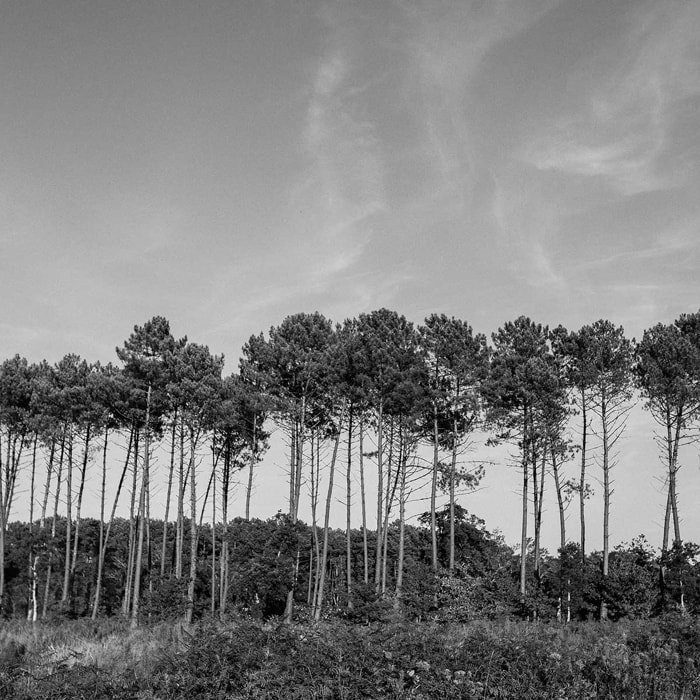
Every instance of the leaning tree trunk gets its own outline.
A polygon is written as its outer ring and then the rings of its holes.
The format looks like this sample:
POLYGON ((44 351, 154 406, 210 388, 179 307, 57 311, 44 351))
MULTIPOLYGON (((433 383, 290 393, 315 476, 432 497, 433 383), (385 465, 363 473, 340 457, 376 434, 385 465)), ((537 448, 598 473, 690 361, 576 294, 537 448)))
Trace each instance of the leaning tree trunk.
POLYGON ((85 438, 83 459, 81 464, 80 481, 76 506, 76 521, 74 535, 74 542, 70 573, 71 581, 71 587, 75 576, 77 565, 77 560, 81 519, 82 502, 83 498, 86 476, 87 465, 89 460, 89 445, 91 437, 91 426, 89 423, 86 429, 86 438, 85 438))
POLYGON ((52 576, 52 568, 55 545, 58 515, 60 494, 61 490, 63 465, 65 448, 65 430, 61 438, 61 445, 56 483, 56 491, 54 499, 54 506, 49 553, 46 576, 42 612, 42 619, 46 618, 50 593, 50 588, 52 576))
MULTIPOLYGON (((123 467, 111 511, 110 518, 105 531, 103 540, 101 537, 94 599, 91 618, 95 620, 98 614, 100 603, 104 565, 108 543, 112 525, 114 520, 119 499, 130 461, 131 453, 134 442, 134 430, 132 426, 130 434, 126 458, 123 467)), ((103 471, 103 489, 102 502, 104 507, 104 495, 106 477, 103 471)), ((106 461, 102 466, 106 469, 106 461)))
POLYGON ((335 440, 330 467, 328 490, 326 499, 324 523, 324 531, 320 570, 320 577, 316 600, 314 604, 313 616, 316 622, 320 621, 321 612, 324 596, 325 575, 327 564, 330 512, 334 480, 335 468, 345 412, 345 401, 342 408, 335 440))
POLYGON ((168 520, 169 516, 175 465, 175 447, 177 416, 177 408, 173 416, 171 432, 170 459, 165 507, 161 548, 160 576, 162 580, 165 575, 165 569, 167 554, 168 526, 168 520))
POLYGON ((132 487, 131 495, 129 525, 128 557, 126 575, 122 605, 122 613, 123 617, 128 618, 131 607, 131 596, 133 580, 133 575, 135 555, 136 529, 135 515, 136 507, 136 495, 138 488, 138 484, 137 475, 138 471, 139 439, 140 436, 137 428, 135 440, 132 487))
POLYGON ((66 538, 64 568, 64 578, 61 602, 61 606, 64 611, 70 607, 70 574, 71 552, 71 533, 72 511, 72 454, 73 442, 72 425, 68 427, 68 459, 66 481, 66 538))

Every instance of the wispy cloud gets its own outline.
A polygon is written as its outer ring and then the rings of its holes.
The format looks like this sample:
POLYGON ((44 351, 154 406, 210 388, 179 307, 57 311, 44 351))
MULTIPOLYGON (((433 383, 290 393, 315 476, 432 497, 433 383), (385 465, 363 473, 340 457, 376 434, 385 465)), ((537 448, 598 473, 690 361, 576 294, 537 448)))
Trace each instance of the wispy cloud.
POLYGON ((554 204, 532 187, 526 188, 516 180, 506 178, 494 178, 494 192, 492 202, 492 213, 504 255, 504 263, 512 273, 533 287, 561 286, 564 282, 561 272, 557 268, 553 253, 552 243, 556 238, 559 231, 559 215, 554 204))
POLYGON ((428 0, 420 3, 401 2, 409 22, 407 50, 411 68, 406 74, 410 86, 408 90, 414 99, 414 108, 421 114, 424 127, 422 145, 425 165, 433 177, 431 190, 433 199, 440 198, 458 214, 463 213, 471 202, 476 170, 473 129, 471 123, 470 85, 482 62, 493 47, 536 22, 540 16, 557 4, 557 0, 537 0, 521 2, 499 0, 477 6, 473 3, 445 3, 438 0, 428 0))
POLYGON ((302 145, 308 161, 308 167, 302 179, 296 186, 291 198, 291 206, 300 213, 296 226, 307 230, 309 245, 313 248, 315 261, 305 284, 320 288, 340 273, 351 268, 361 257, 372 236, 374 217, 387 209, 384 182, 384 169, 381 143, 371 116, 361 112, 363 88, 354 66, 360 57, 355 54, 356 48, 335 36, 333 22, 340 21, 329 14, 330 45, 319 59, 313 74, 302 135, 302 145))
POLYGON ((676 111, 683 101, 700 93, 700 51, 697 40, 697 28, 700 24, 700 4, 690 1, 662 3, 641 3, 632 7, 622 34, 615 46, 599 56, 591 56, 570 81, 582 88, 583 109, 578 114, 561 116, 524 150, 524 158, 540 170, 552 170, 576 176, 599 177, 620 194, 631 195, 673 187, 683 183, 684 171, 665 157, 674 126, 676 111))

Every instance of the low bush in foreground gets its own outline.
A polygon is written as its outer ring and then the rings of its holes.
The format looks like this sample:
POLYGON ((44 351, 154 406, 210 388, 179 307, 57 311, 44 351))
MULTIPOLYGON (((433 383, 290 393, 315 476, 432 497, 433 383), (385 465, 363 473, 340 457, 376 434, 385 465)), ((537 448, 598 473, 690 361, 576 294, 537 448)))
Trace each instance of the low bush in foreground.
POLYGON ((204 623, 188 629, 165 624, 133 631, 122 625, 66 623, 59 627, 10 625, 0 637, 0 697, 25 699, 102 698, 205 698, 492 698, 700 698, 700 625, 692 618, 668 617, 657 620, 604 625, 593 623, 566 626, 518 622, 448 625, 402 623, 362 626, 338 622, 310 625, 263 624, 244 618, 225 624, 204 623))

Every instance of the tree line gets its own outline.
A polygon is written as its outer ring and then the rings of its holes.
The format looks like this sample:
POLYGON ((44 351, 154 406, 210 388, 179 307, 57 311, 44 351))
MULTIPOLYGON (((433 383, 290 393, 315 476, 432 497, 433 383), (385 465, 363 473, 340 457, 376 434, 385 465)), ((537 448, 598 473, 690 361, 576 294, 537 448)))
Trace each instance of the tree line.
POLYGON ((125 555, 118 566, 120 613, 137 625, 143 616, 142 604, 158 591, 178 590, 184 618, 191 622, 206 578, 211 611, 222 615, 240 592, 231 589, 239 545, 229 507, 234 482, 243 478, 246 491, 244 521, 251 521, 250 495, 273 428, 284 436, 288 452, 288 498, 286 512, 277 521, 290 567, 282 578, 285 620, 292 620, 295 601, 307 602, 312 618, 319 620, 342 576, 343 601, 350 610, 367 592, 398 607, 408 600, 406 574, 416 557, 414 528, 406 524, 406 504, 416 490, 428 486, 426 565, 431 576, 459 569, 459 491, 477 486, 484 470, 465 459, 469 444, 486 434, 489 443, 509 445, 522 477, 522 534, 517 583, 522 602, 541 588, 548 565, 540 544, 545 494, 550 483, 558 505, 561 557, 571 558, 571 539, 566 529, 565 508, 572 497, 578 501, 577 557, 579 574, 588 567, 586 503, 591 494, 590 469, 594 461, 602 468, 603 535, 597 615, 606 619, 610 604, 610 478, 631 406, 640 397, 659 426, 656 436, 665 470, 666 503, 661 555, 683 547, 677 493, 678 448, 694 440, 700 411, 700 311, 648 329, 638 343, 609 321, 601 320, 575 331, 544 326, 522 316, 493 332, 490 343, 463 321, 434 313, 417 327, 397 312, 382 309, 336 324, 318 313, 298 313, 245 342, 237 372, 224 377, 224 360, 202 345, 172 335, 168 320, 158 316, 137 327, 116 351, 119 365, 90 363, 71 353, 55 364, 31 364, 18 355, 0 365, 0 603, 7 614, 8 534, 18 489, 29 491, 29 505, 24 572, 27 615, 33 621, 55 610, 76 613, 78 596, 93 618, 115 608, 105 603, 105 580, 115 577, 113 554, 117 529, 125 555), (89 523, 82 515, 88 469, 100 472, 100 518, 91 524, 92 562, 89 587, 77 586, 89 523), (345 506, 345 550, 341 567, 329 517, 338 501, 345 506), (299 508, 303 490, 310 495, 309 545, 302 544, 299 508), (156 452, 167 454, 166 483, 153 485, 153 461, 156 452), (166 490, 162 513, 155 513, 154 488, 166 490), (352 523, 352 501, 359 500, 361 523, 352 523), (449 496, 444 512, 436 508, 439 491, 449 496), (123 521, 115 515, 126 499, 130 516, 123 521), (578 477, 566 478, 564 466, 575 463, 578 477), (368 470, 372 471, 373 494, 366 492, 368 470), (117 490, 108 495, 107 484, 115 481, 117 490), (203 578, 202 555, 209 573, 203 578))

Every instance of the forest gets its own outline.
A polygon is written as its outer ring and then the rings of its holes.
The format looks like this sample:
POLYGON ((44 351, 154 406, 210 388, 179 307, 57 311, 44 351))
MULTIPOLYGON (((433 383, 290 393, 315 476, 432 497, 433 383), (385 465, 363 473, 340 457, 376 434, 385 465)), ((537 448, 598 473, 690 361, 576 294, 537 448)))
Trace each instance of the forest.
POLYGON ((417 327, 395 311, 380 309, 337 324, 318 313, 296 313, 243 345, 237 372, 224 376, 224 358, 200 344, 172 336, 168 320, 158 316, 135 328, 106 366, 69 354, 55 364, 32 364, 18 354, 0 365, 0 603, 4 626, 0 670, 9 697, 80 697, 60 688, 85 686, 85 696, 120 697, 294 697, 274 686, 273 678, 294 673, 280 661, 312 643, 317 657, 295 697, 553 697, 577 677, 577 697, 643 697, 651 682, 658 697, 696 696, 700 633, 694 613, 700 608, 699 546, 683 540, 676 488, 680 448, 695 441, 700 415, 700 311, 648 329, 638 343, 603 319, 575 331, 545 326, 523 316, 504 324, 488 339, 463 321, 434 313, 417 327), (608 534, 613 472, 629 412, 639 400, 657 422, 656 442, 666 474, 663 540, 659 551, 642 537, 611 547, 608 534), (521 545, 516 551, 460 503, 460 496, 479 486, 485 467, 468 459, 470 445, 484 436, 488 444, 505 446, 521 477, 521 545), (288 499, 276 517, 261 521, 251 513, 250 496, 274 431, 287 448, 288 499), (140 648, 148 673, 136 674, 134 660, 77 662, 74 648, 42 674, 35 660, 60 647, 56 634, 105 649, 105 637, 133 645, 156 639, 168 650, 154 656, 140 648), (593 466, 602 475, 603 550, 589 551, 586 512, 593 466), (545 495, 557 503, 560 550, 551 554, 541 546, 545 495), (99 518, 83 516, 87 475, 100 475, 99 518), (179 678, 197 655, 213 686, 199 689, 179 678), (406 518, 406 504, 418 488, 429 493, 425 512, 414 525, 406 518), (234 482, 246 491, 244 512, 230 512, 234 482), (566 530, 566 506, 577 508, 576 533, 566 530), (18 494, 26 494, 28 519, 16 520, 18 494), (331 527, 331 511, 343 507, 345 527, 331 527), (309 498, 310 523, 299 519, 301 498, 309 498), (456 663, 465 643, 475 652, 456 663), (383 691, 362 690, 357 679, 383 691), (240 652, 247 637, 250 659, 240 652))

